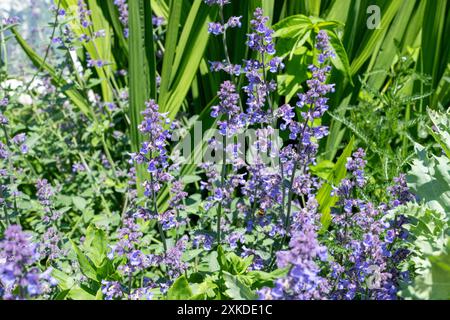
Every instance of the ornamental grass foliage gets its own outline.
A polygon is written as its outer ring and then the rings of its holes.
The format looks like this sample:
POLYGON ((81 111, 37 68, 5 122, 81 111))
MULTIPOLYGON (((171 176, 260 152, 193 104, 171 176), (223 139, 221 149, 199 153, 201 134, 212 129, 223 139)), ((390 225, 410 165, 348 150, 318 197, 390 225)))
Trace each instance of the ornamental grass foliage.
MULTIPOLYGON (((174 65, 187 63, 182 53, 172 51, 176 42, 170 18, 179 19, 181 7, 171 4, 169 17, 157 16, 163 13, 158 6, 145 13, 153 32, 145 54, 153 55, 149 68, 156 92, 139 106, 137 120, 133 107, 136 91, 130 86, 128 60, 136 58, 120 45, 134 40, 136 8, 126 0, 107 1, 104 8, 80 0, 54 3, 50 9, 55 18, 49 50, 42 59, 21 41, 22 47, 37 67, 30 79, 12 80, 7 71, 7 51, 1 52, 0 137, 0 298, 6 300, 39 299, 159 300, 164 299, 363 300, 388 300, 418 296, 415 279, 427 256, 416 241, 420 232, 413 211, 428 212, 421 189, 410 189, 411 172, 380 180, 370 143, 353 128, 354 134, 332 159, 326 160, 324 147, 330 137, 339 133, 330 124, 330 119, 340 119, 332 106, 343 85, 336 76, 347 58, 334 29, 319 19, 310 29, 301 46, 303 80, 296 84, 297 93, 288 99, 283 93, 283 80, 291 75, 293 60, 276 40, 292 31, 279 32, 280 24, 272 26, 270 17, 259 7, 253 7, 249 17, 232 15, 232 0, 196 0, 192 6, 211 13, 198 32, 219 47, 200 62, 201 82, 210 80, 213 93, 212 99, 195 119, 189 105, 203 100, 198 96, 198 87, 184 97, 180 111, 173 113, 162 96, 171 90, 169 78, 179 79, 176 72, 167 74, 167 59, 174 59, 174 65), (194 131, 192 123, 199 119, 215 129, 214 134, 206 135, 200 143, 201 152, 211 150, 211 157, 202 157, 201 163, 193 163, 180 150, 177 139, 194 131), (246 45, 244 59, 229 46, 232 42, 246 45), (113 54, 109 54, 104 46, 112 31, 114 35, 113 54), (137 146, 130 132, 134 124, 139 136, 137 146), (107 13, 105 20, 99 20, 99 12, 107 13), (250 131, 254 139, 241 138, 250 131)), ((7 44, 4 35, 11 33, 20 41, 17 17, 4 17, 1 26, 2 43, 7 44)), ((181 49, 190 38, 183 30, 178 44, 181 49)), ((449 128, 433 126, 434 138, 449 128)), ((445 152, 445 140, 437 140, 445 152)))

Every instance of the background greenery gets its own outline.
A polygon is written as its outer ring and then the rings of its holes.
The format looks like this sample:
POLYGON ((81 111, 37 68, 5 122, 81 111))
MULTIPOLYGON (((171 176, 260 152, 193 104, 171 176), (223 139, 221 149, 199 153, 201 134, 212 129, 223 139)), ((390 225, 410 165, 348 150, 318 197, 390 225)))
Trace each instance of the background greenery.
MULTIPOLYGON (((66 49, 49 45, 43 50, 25 39, 20 26, 1 32, 16 39, 2 38, 5 45, 18 44, 35 68, 26 77, 22 88, 25 93, 35 78, 45 74, 56 87, 57 92, 45 96, 45 101, 54 112, 51 116, 40 114, 38 105, 9 111, 18 118, 16 132, 28 130, 35 141, 45 137, 45 143, 29 157, 27 166, 32 174, 51 177, 61 183, 65 189, 58 201, 61 207, 75 206, 68 213, 72 220, 66 227, 71 234, 78 232, 89 222, 117 225, 128 204, 126 193, 126 175, 128 152, 137 150, 142 142, 137 130, 146 99, 156 99, 162 112, 168 112, 171 118, 176 118, 190 131, 195 119, 202 121, 204 132, 215 125, 209 114, 219 86, 225 76, 209 71, 208 61, 220 60, 224 55, 222 43, 207 34, 207 23, 218 18, 217 9, 205 5, 202 0, 135 0, 129 2, 129 39, 125 38, 117 9, 111 0, 86 0, 92 12, 93 30, 105 29, 106 37, 78 46, 75 57, 66 49), (94 59, 108 60, 110 64, 82 77, 77 77, 77 62, 85 63, 87 52, 94 59), (122 108, 118 111, 101 113, 90 97, 90 92, 98 95, 98 101, 118 103, 122 108), (166 24, 159 30, 161 37, 154 42, 151 14, 165 18, 166 24), (68 168, 75 162, 82 162, 88 169, 82 177, 72 177, 68 168), (69 154, 68 160, 41 157, 50 148, 61 154, 69 154), (69 124, 75 131, 65 135, 57 134, 55 129, 69 124), (72 107, 58 108, 62 95, 71 101, 72 107), (73 178, 83 191, 79 193, 65 182, 73 178), (97 168, 102 154, 110 165, 105 168, 97 168), (68 139, 73 147, 84 142, 82 151, 67 146, 68 139), (118 77, 117 72, 124 69, 128 70, 127 77, 118 77), (119 96, 128 89, 129 103, 119 96), (45 132, 37 128, 50 121, 45 132), (73 65, 61 65, 61 61, 70 61, 73 65), (156 82, 157 76, 162 79, 158 88, 156 82)), ((345 146, 361 146, 367 150, 371 192, 376 196, 394 176, 411 169, 410 178, 411 186, 426 207, 408 209, 406 214, 426 217, 426 225, 447 219, 437 215, 448 213, 448 161, 450 146, 448 139, 448 114, 444 113, 450 103, 450 2, 446 0, 241 0, 225 8, 225 15, 243 15, 241 29, 231 31, 228 41, 231 61, 238 64, 252 55, 242 43, 248 30, 252 12, 259 6, 269 15, 277 36, 277 52, 285 58, 286 72, 278 78, 277 106, 294 99, 307 77, 307 67, 311 60, 307 47, 317 29, 327 29, 336 53, 332 82, 337 84, 337 91, 331 98, 329 111, 323 121, 330 126, 330 135, 322 144, 317 172, 327 175, 339 166, 339 157, 350 152, 345 146), (366 24, 371 14, 366 11, 370 5, 377 5, 382 10, 379 28, 369 29, 366 24), (434 161, 427 158, 428 151, 434 153, 434 161), (437 186, 423 185, 432 180, 437 186), (445 190, 430 194, 441 187, 445 190)), ((445 245, 430 253, 416 243, 423 257, 424 278, 447 277, 450 271, 445 245)), ((424 297, 445 297, 445 289, 418 290, 428 279, 405 291, 405 296, 424 297)), ((181 174, 190 185, 196 183, 196 166, 187 164, 182 167, 181 174)), ((77 0, 58 0, 54 3, 75 15, 77 0)), ((47 35, 59 31, 62 21, 56 20, 44 29, 47 35)), ((166 209, 170 191, 164 190, 159 199, 160 210, 166 209)), ((8 62, 2 58, 2 81, 10 77, 8 62)), ((438 230, 444 244, 448 236, 448 224, 444 223, 438 230)), ((63 23, 69 23, 75 32, 81 28, 77 19, 69 18, 63 23)), ((145 170, 138 168, 137 181, 145 180, 145 170)), ((195 145, 192 153, 200 153, 202 145, 195 145)), ((410 227, 417 234, 426 231, 417 227, 410 227)), ((435 241, 436 235, 423 235, 435 241)), ((23 191, 32 186, 21 185, 23 191)))

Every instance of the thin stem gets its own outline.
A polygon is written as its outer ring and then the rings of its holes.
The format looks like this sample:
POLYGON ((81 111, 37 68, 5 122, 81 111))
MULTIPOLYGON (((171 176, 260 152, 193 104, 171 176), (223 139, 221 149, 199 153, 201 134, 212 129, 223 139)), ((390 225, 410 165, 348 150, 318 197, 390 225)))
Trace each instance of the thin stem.
MULTIPOLYGON (((237 89, 239 85, 236 81, 234 75, 232 71, 232 66, 227 43, 226 29, 224 29, 222 40, 226 60, 230 69, 230 74, 231 80, 235 86, 237 91, 239 91, 237 89)), ((221 6, 219 11, 221 22, 222 25, 225 26, 225 21, 223 11, 223 7, 221 6)), ((244 111, 243 108, 241 99, 238 99, 239 104, 241 111, 244 111)))
POLYGON ((6 208, 6 203, 3 207, 4 210, 2 211, 4 211, 5 219, 7 226, 11 225, 10 224, 9 216, 6 208))
POLYGON ((128 300, 131 300, 131 292, 132 288, 133 276, 131 271, 129 274, 128 289, 128 300))
POLYGON ((4 26, 2 21, 0 21, 0 37, 1 47, 3 52, 3 56, 0 51, 0 67, 4 67, 5 69, 6 74, 8 70, 8 58, 7 53, 6 40, 4 34, 4 26))
POLYGON ((281 163, 280 166, 281 178, 282 192, 282 196, 281 211, 281 216, 284 214, 285 210, 286 191, 284 184, 284 174, 283 163, 281 163))
MULTIPOLYGON (((285 231, 286 233, 283 240, 282 245, 283 245, 287 237, 289 224, 290 217, 292 208, 293 188, 295 176, 298 164, 298 160, 294 161, 293 170, 290 182, 288 197, 288 204, 287 213, 285 221, 285 231)), ((297 146, 297 153, 300 154, 301 150, 301 142, 302 140, 307 127, 308 127, 308 117, 306 117, 301 134, 299 137, 299 140, 297 146)), ((306 160, 304 166, 306 166, 307 161, 306 160)), ((313 105, 310 107, 313 108, 313 105)))
POLYGON ((47 47, 46 50, 43 60, 38 69, 33 75, 31 79, 28 83, 24 91, 25 92, 27 92, 37 76, 42 70, 44 65, 45 65, 49 55, 53 40, 54 36, 55 36, 56 30, 58 23, 59 12, 61 5, 61 0, 58 0, 57 8, 55 12, 55 17, 54 21, 51 35, 50 40, 50 42, 47 47))
POLYGON ((101 134, 101 139, 104 151, 109 163, 110 163, 114 178, 117 178, 116 173, 116 168, 115 163, 112 157, 106 142, 104 133, 101 134))
MULTIPOLYGON (((84 167, 85 167, 89 177, 92 183, 96 188, 98 190, 96 190, 101 199, 103 205, 107 212, 110 217, 112 216, 112 212, 111 212, 106 200, 103 195, 102 196, 101 190, 96 181, 89 166, 86 161, 82 153, 81 152, 77 152, 82 162, 84 167)), ((79 150, 78 145, 75 138, 72 138, 73 143, 74 143, 77 150, 79 150)))
POLYGON ((128 190, 125 194, 124 204, 123 207, 121 215, 122 219, 124 219, 128 208, 129 194, 128 190))
MULTIPOLYGON (((225 180, 226 172, 226 137, 224 138, 223 151, 223 160, 221 174, 221 183, 220 187, 222 188, 224 184, 225 180)), ((221 243, 221 227, 222 207, 222 203, 220 202, 218 207, 217 222, 217 233, 218 245, 222 244, 221 243)))
MULTIPOLYGON (((164 250, 164 252, 167 252, 167 243, 163 228, 162 229, 162 225, 160 221, 159 220, 157 224, 158 226, 158 230, 160 234, 161 239, 163 244, 164 250)), ((157 205, 156 192, 152 191, 153 197, 153 202, 154 212, 157 216, 159 215, 157 205)), ((153 183, 153 174, 151 174, 151 175, 152 185, 153 183)))
MULTIPOLYGON (((224 49, 226 60, 230 69, 230 76, 233 83, 235 86, 235 80, 233 74, 231 70, 231 60, 229 54, 227 43, 226 32, 226 28, 223 33, 222 41, 224 49)), ((226 142, 227 137, 224 137, 223 150, 222 156, 223 154, 221 173, 221 180, 220 187, 222 188, 224 185, 226 174, 226 152, 227 140, 226 142)), ((221 227, 222 211, 223 207, 221 201, 218 206, 217 215, 217 241, 219 246, 221 243, 221 227)), ((225 26, 225 21, 223 12, 223 8, 221 5, 219 12, 222 25, 225 26)), ((239 102, 241 106, 242 111, 242 106, 239 98, 239 102)), ((229 115, 228 120, 229 122, 229 115)))
MULTIPOLYGON (((164 252, 167 252, 167 243, 163 228, 162 227, 161 223, 158 218, 157 224, 159 233, 163 244, 164 250, 164 252)), ((157 204, 157 198, 156 191, 152 190, 152 198, 154 214, 159 217, 158 209, 157 204)), ((153 173, 150 173, 150 183, 153 188, 154 176, 153 178, 153 173)), ((151 149, 150 154, 150 158, 153 158, 153 152, 151 149)), ((150 139, 152 142, 153 138, 153 137, 151 133, 150 134, 150 139)))
MULTIPOLYGON (((12 173, 14 168, 11 157, 8 157, 9 180, 10 186, 13 186, 14 182, 12 173)), ((11 150, 11 144, 9 135, 6 129, 6 127, 3 123, 2 127, 5 137, 6 143, 8 147, 9 150, 11 150)), ((17 205, 16 192, 13 192, 13 196, 14 212, 16 213, 18 212, 17 205)), ((18 219, 17 217, 17 222, 19 222, 18 219)))
MULTIPOLYGON (((226 28, 223 33, 222 41, 223 43, 225 54, 226 59, 228 64, 230 67, 231 69, 231 59, 230 59, 228 50, 226 34, 226 28)), ((219 14, 220 12, 220 17, 222 25, 225 27, 225 23, 223 11, 223 7, 221 5, 220 9, 219 14)), ((233 75, 231 72, 231 77, 233 77, 233 75)))

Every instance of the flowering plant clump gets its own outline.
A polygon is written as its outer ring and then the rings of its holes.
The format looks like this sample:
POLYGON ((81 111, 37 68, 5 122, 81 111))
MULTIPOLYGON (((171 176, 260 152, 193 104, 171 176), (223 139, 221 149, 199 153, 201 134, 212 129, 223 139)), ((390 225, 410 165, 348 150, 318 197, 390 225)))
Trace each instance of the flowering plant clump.
MULTIPOLYGON (((390 300, 421 296, 422 277, 444 279, 449 275, 435 274, 448 266, 448 166, 448 136, 450 125, 444 116, 430 112, 431 125, 414 118, 416 100, 428 100, 428 94, 406 96, 415 86, 402 85, 419 66, 403 70, 397 58, 381 67, 389 66, 394 75, 373 75, 372 65, 396 50, 383 51, 366 63, 365 54, 355 58, 356 48, 340 22, 299 14, 284 1, 263 4, 267 11, 250 2, 243 4, 233 0, 166 1, 102 1, 54 1, 50 8, 51 23, 40 31, 50 39, 42 54, 22 37, 23 19, 1 13, 0 36, 0 250, 0 299, 137 300, 183 299, 188 300, 390 300), (363 118, 361 104, 372 103, 375 116, 387 105, 400 113, 407 100, 401 138, 386 138, 386 154, 402 145, 395 156, 383 158, 383 151, 351 122, 363 118), (15 41, 32 63, 13 75, 9 47, 15 41), (412 128, 418 124, 432 133, 413 135, 412 128), (429 158, 427 152, 436 150, 435 138, 442 156, 429 158), (424 182, 432 184, 436 192, 428 192, 424 182), (408 172, 411 158, 418 157, 408 172)), ((388 111, 375 122, 383 135, 392 116, 388 111)), ((430 297, 442 298, 439 284, 431 283, 430 297)), ((433 104, 446 97, 442 83, 432 99, 433 104)), ((320 17, 335 8, 324 1, 320 17)), ((424 74, 412 78, 426 82, 424 74)), ((388 47, 384 41, 375 47, 388 47)))

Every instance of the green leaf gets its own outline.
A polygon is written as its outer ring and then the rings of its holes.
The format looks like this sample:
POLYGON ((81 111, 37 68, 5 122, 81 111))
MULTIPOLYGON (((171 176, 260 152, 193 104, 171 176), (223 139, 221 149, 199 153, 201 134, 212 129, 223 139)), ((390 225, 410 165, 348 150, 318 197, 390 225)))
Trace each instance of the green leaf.
POLYGON ((421 72, 432 76, 432 84, 434 89, 437 85, 440 78, 440 73, 441 63, 444 61, 445 65, 450 61, 442 56, 442 49, 448 42, 448 31, 446 34, 445 26, 445 22, 448 17, 448 2, 445 0, 430 0, 426 2, 425 14, 423 19, 422 34, 422 48, 420 60, 418 64, 419 69, 421 72), (428 14, 432 12, 435 14, 428 14))
POLYGON ((72 247, 75 252, 76 253, 78 262, 82 273, 88 278, 97 282, 98 282, 97 275, 97 271, 96 269, 89 260, 87 256, 83 253, 75 243, 71 240, 72 247))
POLYGON ((403 1, 401 8, 398 11, 402 13, 396 15, 392 24, 387 32, 375 61, 374 62, 374 68, 377 72, 370 77, 368 83, 368 87, 379 89, 384 83, 390 69, 397 60, 396 57, 401 48, 396 44, 401 44, 405 36, 407 30, 411 28, 409 23, 413 17, 414 8, 416 5, 416 1, 403 1))
POLYGON ((359 44, 359 50, 356 56, 353 60, 351 64, 351 74, 354 75, 359 71, 364 64, 371 56, 374 52, 380 41, 385 35, 391 22, 397 13, 402 4, 402 1, 389 1, 386 7, 383 11, 381 18, 379 29, 376 29, 366 34, 364 38, 359 44))
POLYGON ((419 199, 419 200, 424 202, 428 207, 445 213, 450 217, 450 159, 444 156, 437 157, 433 155, 429 158, 426 151, 422 146, 416 144, 415 146, 417 159, 414 160, 411 166, 411 169, 407 177, 408 186, 419 199))
POLYGON ((330 44, 335 54, 335 55, 331 60, 334 66, 346 76, 353 86, 352 74, 351 73, 349 61, 347 54, 343 45, 336 33, 332 31, 327 31, 330 40, 330 44))
POLYGON ((289 269, 290 268, 285 268, 283 269, 277 269, 269 273, 262 271, 252 271, 248 272, 245 276, 249 278, 251 283, 251 288, 254 289, 259 289, 263 287, 273 287, 273 283, 275 280, 280 278, 284 276, 288 273, 289 269))
MULTIPOLYGON (((143 137, 139 133, 138 126, 142 120, 141 112, 145 109, 145 102, 151 98, 156 99, 156 74, 152 20, 152 10, 150 0, 136 0, 129 3, 129 70, 130 104, 129 110, 131 143, 133 152, 138 152, 143 141, 143 137)), ((146 168, 138 164, 136 173, 138 190, 139 195, 142 196, 143 192, 142 182, 146 180, 147 175, 146 168)))
POLYGON ((304 15, 293 15, 295 16, 290 16, 284 19, 273 26, 273 28, 275 31, 274 37, 285 38, 290 38, 297 37, 305 32, 309 28, 311 28, 313 24, 310 18, 304 15))
POLYGON ((433 110, 428 108, 428 114, 434 126, 434 128, 430 131, 435 139, 440 145, 446 154, 449 159, 450 157, 450 112, 448 111, 444 114, 433 110))
POLYGON ((328 177, 327 182, 324 183, 320 189, 317 194, 317 200, 319 204, 319 211, 322 215, 321 218, 322 228, 322 232, 328 229, 332 219, 331 214, 331 207, 337 202, 338 198, 335 196, 331 196, 333 186, 337 186, 345 177, 347 173, 346 165, 348 156, 350 158, 353 148, 355 138, 353 136, 349 143, 339 158, 334 167, 333 170, 328 177))
MULTIPOLYGON (((174 27, 168 30, 168 35, 164 60, 163 69, 161 76, 161 90, 158 102, 159 102, 162 112, 168 112, 170 118, 174 118, 186 97, 200 65, 208 42, 209 36, 206 27, 207 23, 211 20, 210 14, 214 11, 214 17, 217 11, 216 8, 212 8, 204 4, 202 0, 195 0, 192 5, 180 36, 177 43, 176 50, 173 46, 173 39, 177 39, 175 33, 179 29, 174 27), (165 64, 168 67, 164 68, 165 64)), ((177 5, 182 1, 172 1, 173 6, 178 10, 177 5)), ((172 23, 169 18, 169 24, 172 23)))
POLYGON ((335 165, 332 161, 326 160, 322 160, 314 166, 311 166, 310 169, 313 174, 323 179, 327 180, 333 170, 335 166, 335 165))
POLYGON ((434 256, 428 256, 426 260, 427 264, 425 270, 421 270, 420 274, 416 276, 416 277, 412 283, 407 285, 400 293, 402 297, 423 300, 450 300, 450 242, 447 243, 446 249, 442 254, 434 256))
POLYGON ((177 279, 169 289, 168 291, 167 298, 170 300, 186 300, 190 298, 193 294, 188 282, 185 276, 183 275, 177 279))
POLYGON ((191 284, 192 289, 194 294, 190 299, 191 300, 204 300, 208 298, 214 298, 216 295, 215 291, 218 287, 217 286, 214 282, 212 277, 207 277, 204 281, 198 284, 197 283, 191 284))
POLYGON ((241 258, 232 252, 225 252, 222 246, 218 246, 217 253, 218 253, 217 260, 223 271, 226 271, 232 274, 237 275, 245 273, 248 269, 252 262, 254 257, 252 255, 245 258, 241 258))
POLYGON ((83 248, 84 248, 86 252, 88 257, 89 257, 98 269, 103 264, 106 259, 107 249, 107 239, 106 235, 104 231, 99 229, 92 225, 86 230, 86 238, 83 244, 83 248))
POLYGON ((238 277, 227 272, 223 272, 226 287, 228 288, 225 293, 233 300, 257 300, 257 295, 252 290, 241 282, 238 277))
POLYGON ((72 289, 71 289, 67 295, 67 297, 72 299, 75 300, 96 300, 96 299, 95 295, 92 294, 80 287, 76 287, 72 289))
POLYGON ((173 61, 175 56, 178 37, 178 33, 180 22, 182 9, 183 5, 183 1, 170 1, 170 13, 168 21, 168 25, 166 34, 165 49, 160 88, 160 105, 164 105, 165 103, 166 96, 170 88, 171 77, 173 61))
POLYGON ((184 185, 192 184, 192 183, 196 182, 201 181, 201 177, 200 177, 196 175, 186 175, 181 178, 184 185))
POLYGON ((71 277, 65 273, 57 269, 53 269, 52 272, 52 277, 57 280, 59 288, 64 291, 66 290, 70 290, 74 285, 75 284, 75 280, 71 277))
POLYGON ((87 203, 85 199, 81 197, 77 196, 73 196, 72 199, 73 203, 78 210, 82 212, 86 209, 86 205, 87 203))

